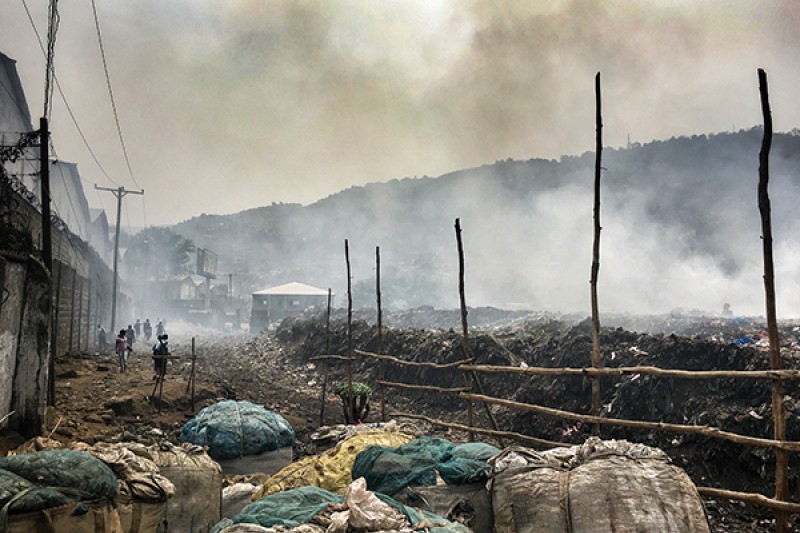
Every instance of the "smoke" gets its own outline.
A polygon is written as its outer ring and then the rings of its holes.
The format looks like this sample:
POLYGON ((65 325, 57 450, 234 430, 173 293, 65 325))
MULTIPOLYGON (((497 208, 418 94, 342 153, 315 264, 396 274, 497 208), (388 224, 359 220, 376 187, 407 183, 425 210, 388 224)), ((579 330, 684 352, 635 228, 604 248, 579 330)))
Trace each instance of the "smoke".
MULTIPOLYGON (((464 0, 359 2, 352 0, 307 1, 113 1, 97 3, 110 71, 133 168, 146 191, 147 223, 172 223, 201 212, 225 213, 278 201, 309 203, 351 185, 414 175, 435 175, 504 158, 555 157, 593 149, 593 75, 602 71, 607 145, 624 145, 629 137, 637 141, 747 126, 760 122, 755 69, 763 66, 770 74, 776 129, 790 129, 800 122, 791 94, 800 81, 797 56, 800 39, 800 9, 795 2, 713 1, 574 0, 481 2, 464 0)), ((132 187, 116 138, 89 6, 64 3, 56 57, 57 73, 86 134, 116 181, 132 187)), ((9 2, 0 7, 3 24, 0 49, 16 59, 35 115, 41 98, 42 59, 20 4, 9 2)), ((85 179, 108 185, 90 160, 59 101, 53 116, 54 140, 62 158, 78 162, 85 179)), ((142 224, 142 210, 133 198, 129 215, 134 225, 142 224)), ((31 6, 43 31, 43 6, 31 6)))

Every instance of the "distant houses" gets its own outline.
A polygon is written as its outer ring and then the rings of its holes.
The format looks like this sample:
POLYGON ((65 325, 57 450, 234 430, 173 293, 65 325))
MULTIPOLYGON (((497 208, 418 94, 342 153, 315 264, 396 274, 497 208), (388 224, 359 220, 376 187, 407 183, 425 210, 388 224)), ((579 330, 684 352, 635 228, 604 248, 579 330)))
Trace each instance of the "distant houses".
POLYGON ((293 315, 297 315, 311 308, 323 309, 327 307, 328 290, 318 288, 298 282, 293 282, 252 293, 252 309, 250 323, 250 332, 257 332, 263 330, 271 323, 293 315))

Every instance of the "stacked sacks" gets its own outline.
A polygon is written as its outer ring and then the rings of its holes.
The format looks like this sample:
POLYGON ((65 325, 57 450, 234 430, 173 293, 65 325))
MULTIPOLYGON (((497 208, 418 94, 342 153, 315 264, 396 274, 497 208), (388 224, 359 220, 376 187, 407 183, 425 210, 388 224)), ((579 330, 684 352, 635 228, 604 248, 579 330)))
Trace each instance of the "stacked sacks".
POLYGON ((0 530, 10 533, 37 531, 40 525, 49 525, 53 531, 68 531, 78 533, 122 533, 118 514, 112 505, 117 493, 117 479, 109 467, 88 453, 71 450, 51 450, 15 455, 0 459, 0 530))
POLYGON ((394 447, 410 441, 413 437, 397 431, 370 430, 360 432, 341 442, 335 447, 320 455, 307 457, 287 466, 265 481, 262 487, 254 496, 254 500, 285 490, 307 486, 315 486, 334 493, 344 494, 353 478, 352 471, 354 462, 360 453, 372 446, 394 447))
POLYGON ((114 444, 100 443, 90 446, 79 442, 73 447, 88 452, 108 465, 117 476, 119 489, 118 510, 124 533, 154 533, 163 520, 168 499, 175 494, 175 486, 171 481, 162 475, 151 454, 144 445, 133 443, 124 443, 114 444))
MULTIPOLYGON (((136 443, 98 443, 92 446, 82 442, 70 444, 70 449, 89 453, 107 465, 117 477, 118 491, 116 502, 123 533, 155 533, 163 518, 167 500, 174 495, 175 488, 171 481, 160 474, 159 468, 152 460, 152 456, 146 446, 136 443)), ((18 447, 16 453, 28 453, 46 450, 63 449, 64 445, 60 442, 46 437, 36 437, 18 447)))
POLYGON ((232 459, 250 455, 255 455, 293 445, 295 437, 294 430, 282 416, 250 402, 242 401, 226 400, 204 408, 191 420, 184 425, 180 435, 180 442, 208 447, 208 454, 215 459, 232 459))

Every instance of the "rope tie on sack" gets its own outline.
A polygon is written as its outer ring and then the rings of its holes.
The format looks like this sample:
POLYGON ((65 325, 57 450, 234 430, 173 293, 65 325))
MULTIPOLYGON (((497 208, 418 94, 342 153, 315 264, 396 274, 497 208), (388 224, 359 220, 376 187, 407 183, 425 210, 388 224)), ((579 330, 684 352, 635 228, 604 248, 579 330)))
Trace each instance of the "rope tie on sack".
POLYGON ((238 402, 234 405, 236 406, 236 411, 239 427, 239 432, 240 442, 239 440, 240 448, 240 458, 243 458, 244 452, 244 434, 243 425, 238 402))

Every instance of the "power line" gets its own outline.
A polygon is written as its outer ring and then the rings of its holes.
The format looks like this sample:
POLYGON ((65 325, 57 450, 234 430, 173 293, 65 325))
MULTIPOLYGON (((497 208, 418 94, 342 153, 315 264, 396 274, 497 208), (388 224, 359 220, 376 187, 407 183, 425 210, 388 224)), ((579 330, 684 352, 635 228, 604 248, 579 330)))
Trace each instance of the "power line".
MULTIPOLYGON (((99 161, 94 151, 90 145, 71 108, 62 89, 57 76, 53 72, 53 78, 57 89, 72 121, 76 128, 85 146, 96 164, 106 178, 115 185, 120 186, 108 173, 99 161)), ((24 7, 29 21, 37 38, 42 53, 47 57, 42 40, 29 9, 25 0, 21 0, 24 7)), ((21 105, 17 103, 18 108, 21 105)))
POLYGON ((133 172, 128 155, 121 128, 110 79, 107 62, 104 49, 95 0, 91 1, 99 47, 101 54, 107 85, 119 138, 123 153, 129 173, 136 187, 141 188, 136 179, 133 172))

